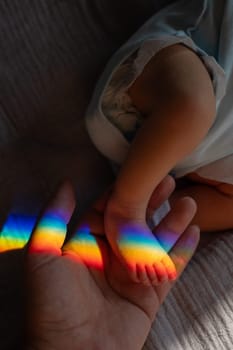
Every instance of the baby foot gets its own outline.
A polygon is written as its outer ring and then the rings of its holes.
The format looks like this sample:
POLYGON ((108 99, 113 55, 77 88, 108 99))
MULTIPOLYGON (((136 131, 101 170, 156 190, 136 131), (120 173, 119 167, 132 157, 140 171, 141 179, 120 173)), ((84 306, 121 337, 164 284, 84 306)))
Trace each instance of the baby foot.
POLYGON ((115 253, 127 268, 133 281, 141 283, 145 285, 157 285, 167 280, 174 280, 176 277, 176 269, 174 263, 166 252, 159 243, 159 242, 147 226, 148 225, 141 225, 133 223, 122 224, 115 226, 112 222, 111 230, 107 230, 106 234, 111 245, 115 253))

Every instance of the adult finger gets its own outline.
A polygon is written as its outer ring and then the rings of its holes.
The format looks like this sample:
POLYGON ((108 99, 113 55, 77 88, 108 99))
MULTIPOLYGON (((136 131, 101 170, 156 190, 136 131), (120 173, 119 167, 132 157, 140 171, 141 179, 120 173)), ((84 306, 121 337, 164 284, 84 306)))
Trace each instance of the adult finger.
POLYGON ((67 255, 72 256, 75 260, 80 261, 88 267, 88 268, 103 269, 105 258, 106 260, 106 243, 103 237, 94 235, 90 230, 90 226, 86 223, 82 223, 78 227, 75 232, 70 239, 66 242, 62 248, 63 255, 67 255))
POLYGON ((184 233, 176 243, 169 253, 170 257, 173 261, 176 267, 177 273, 178 278, 190 260, 192 256, 196 249, 200 239, 200 230, 198 226, 193 225, 189 227, 188 227, 186 231, 184 233))
POLYGON ((148 205, 147 212, 146 217, 147 215, 147 219, 150 219, 154 213, 156 209, 157 209, 162 205, 165 200, 167 200, 170 195, 174 190, 175 186, 175 182, 173 178, 169 175, 167 175, 161 182, 153 192, 150 198, 148 205))
POLYGON ((112 185, 106 189, 103 193, 94 203, 92 207, 99 213, 103 213, 107 204, 107 203, 112 191, 112 185))
POLYGON ((106 242, 103 237, 105 232, 104 225, 104 220, 103 216, 106 205, 111 192, 111 188, 108 188, 93 204, 89 210, 84 214, 78 223, 76 228, 73 233, 71 237, 67 240, 62 248, 63 255, 72 255, 76 260, 80 261, 90 268, 92 267, 96 269, 103 269, 104 261, 106 253, 106 242))
MULTIPOLYGON (((188 227, 174 246, 169 254, 171 258, 175 265, 177 272, 177 280, 180 276, 187 265, 191 259, 198 245, 200 237, 200 231, 198 227, 193 225, 188 227)), ((166 282, 155 288, 157 296, 158 296, 160 305, 161 305, 175 282, 166 282)))
POLYGON ((153 232, 160 243, 167 253, 169 251, 177 241, 182 234, 190 223, 195 214, 196 210, 196 203, 192 198, 188 197, 184 197, 176 201, 173 207, 167 215, 162 220, 157 227, 153 228, 153 232))
POLYGON ((66 227, 73 213, 75 206, 75 200, 73 188, 69 182, 65 182, 59 189, 56 194, 53 198, 49 203, 47 207, 43 213, 34 230, 29 241, 27 249, 29 253, 37 252, 61 254, 61 247, 64 241, 66 234, 66 227))
POLYGON ((89 231, 94 234, 97 235, 104 235, 105 230, 104 227, 104 217, 103 219, 104 211, 111 193, 111 188, 108 188, 93 204, 90 209, 87 210, 83 215, 76 226, 78 227, 83 226, 89 227, 89 231))

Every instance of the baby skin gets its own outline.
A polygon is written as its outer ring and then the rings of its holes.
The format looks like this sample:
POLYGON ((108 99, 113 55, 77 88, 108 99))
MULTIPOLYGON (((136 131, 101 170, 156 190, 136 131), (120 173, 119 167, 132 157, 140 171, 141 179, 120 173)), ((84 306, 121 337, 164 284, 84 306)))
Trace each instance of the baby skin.
MULTIPOLYGON (((120 203, 113 193, 108 203, 105 213, 105 227, 107 231, 107 237, 114 251, 123 264, 127 267, 129 274, 134 282, 141 283, 148 286, 152 285, 156 286, 163 282, 175 280, 177 276, 176 269, 165 247, 164 248, 154 234, 152 229, 148 226, 146 218, 150 218, 150 209, 156 203, 158 207, 162 202, 162 198, 155 197, 152 193, 148 206, 147 213, 143 212, 140 208, 130 206, 126 203, 120 203)), ((174 188, 174 181, 170 178, 165 177, 166 183, 169 183, 171 193, 174 188)), ((163 192, 163 185, 164 181, 162 181, 157 188, 162 195, 163 192)), ((161 231, 163 231, 161 223, 161 231)))
MULTIPOLYGON (((116 179, 112 194, 107 206, 105 214, 105 227, 107 238, 115 253, 128 270, 133 281, 149 285, 156 285, 166 280, 173 280, 176 276, 175 268, 170 259, 165 247, 162 247, 147 224, 146 209, 154 190, 171 169, 197 146, 205 136, 212 124, 216 113, 215 108, 216 103, 212 83, 209 74, 201 60, 193 51, 182 45, 177 44, 162 50, 151 59, 144 69, 142 73, 128 90, 132 102, 144 117, 144 122, 134 138, 127 156, 116 179)), ((205 191, 201 188, 195 187, 198 194, 193 197, 200 209, 192 222, 200 226, 200 230, 219 229, 233 227, 232 215, 228 215, 233 207, 232 195, 225 194, 219 197, 215 188, 205 184, 207 191, 211 190, 217 207, 225 205, 225 216, 231 217, 231 222, 227 221, 222 217, 217 220, 215 226, 208 227, 212 215, 210 203, 204 207, 205 197, 205 191), (203 210, 200 220, 200 210, 203 210)), ((181 191, 180 196, 187 194, 193 196, 193 190, 186 189, 181 191)), ((215 210, 217 217, 222 216, 222 212, 215 210)))

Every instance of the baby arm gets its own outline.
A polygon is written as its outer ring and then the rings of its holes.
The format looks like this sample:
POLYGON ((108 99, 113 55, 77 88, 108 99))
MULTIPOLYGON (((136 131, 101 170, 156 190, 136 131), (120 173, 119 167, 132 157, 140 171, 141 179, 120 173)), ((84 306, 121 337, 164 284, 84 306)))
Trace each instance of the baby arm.
POLYGON ((134 84, 130 87, 129 92, 133 103, 140 112, 144 115, 145 119, 132 144, 128 155, 118 175, 111 198, 107 207, 105 224, 108 238, 114 250, 123 260, 127 260, 127 254, 119 245, 121 240, 119 226, 128 221, 143 226, 146 231, 145 212, 152 192, 165 176, 175 165, 198 145, 212 124, 215 114, 215 98, 210 77, 204 65, 200 59, 193 51, 182 45, 174 45, 164 49, 152 58, 134 84))

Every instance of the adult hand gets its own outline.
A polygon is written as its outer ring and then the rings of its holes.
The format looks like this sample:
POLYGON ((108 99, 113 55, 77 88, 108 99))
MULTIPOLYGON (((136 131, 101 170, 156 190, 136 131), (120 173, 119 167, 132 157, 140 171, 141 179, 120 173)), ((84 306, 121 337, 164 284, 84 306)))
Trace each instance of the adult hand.
MULTIPOLYGON (((167 282, 158 287, 148 287, 132 282, 124 268, 114 255, 104 235, 103 214, 108 194, 95 203, 78 225, 72 237, 65 244, 66 227, 72 215, 75 205, 75 201, 72 188, 67 182, 60 189, 48 206, 34 230, 27 248, 26 256, 27 288, 28 293, 27 298, 27 349, 44 350, 59 349, 74 350, 93 350, 100 349, 117 350, 121 349, 138 350, 142 348, 157 312, 161 304, 172 286, 172 282, 167 282)), ((187 264, 196 248, 199 238, 199 230, 195 227, 188 227, 196 209, 195 203, 189 198, 183 198, 178 201, 154 231, 161 243, 167 250, 176 266, 179 276, 187 264)), ((166 177, 155 191, 150 202, 150 208, 157 208, 169 195, 173 189, 174 184, 170 177, 166 177)))

